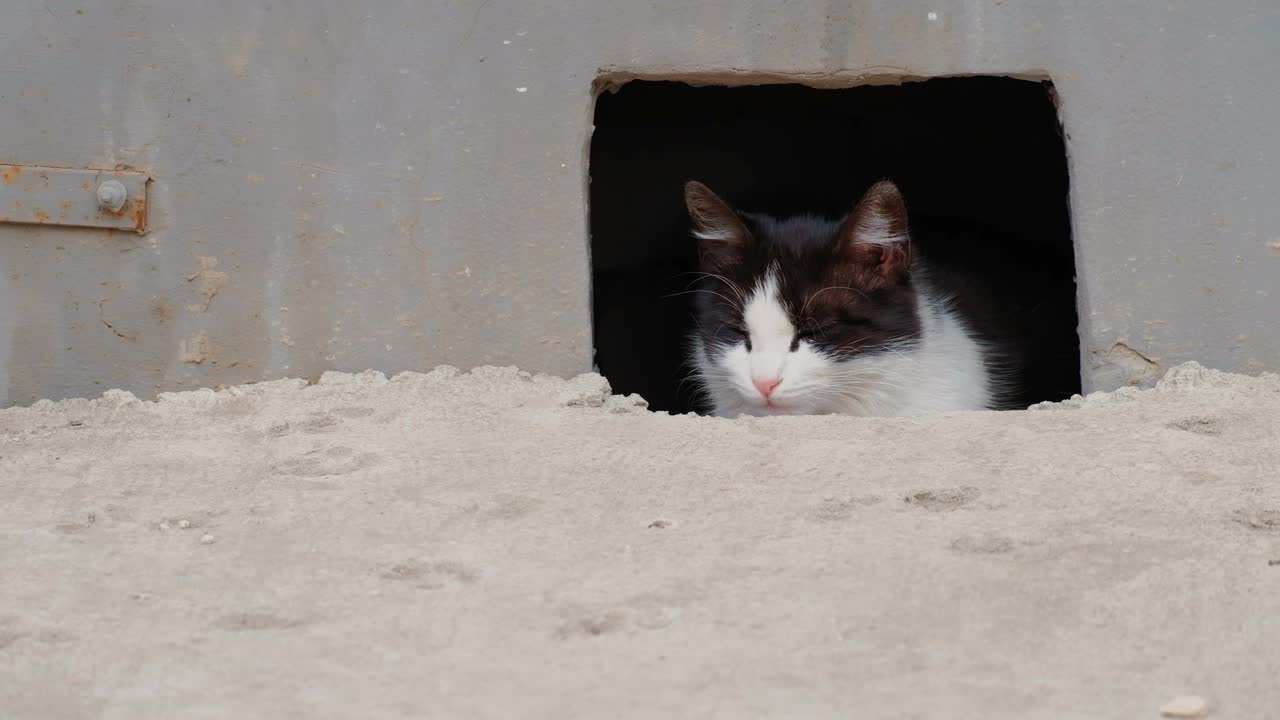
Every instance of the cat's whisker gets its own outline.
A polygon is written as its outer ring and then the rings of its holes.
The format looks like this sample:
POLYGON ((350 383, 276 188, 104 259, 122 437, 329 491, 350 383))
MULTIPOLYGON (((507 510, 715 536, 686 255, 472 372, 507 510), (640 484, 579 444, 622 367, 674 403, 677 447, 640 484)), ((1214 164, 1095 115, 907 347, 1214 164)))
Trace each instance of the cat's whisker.
POLYGON ((869 299, 867 295, 856 288, 848 286, 830 286, 819 290, 810 295, 803 307, 801 311, 801 316, 806 313, 810 304, 820 295, 825 292, 832 290, 849 290, 857 293, 864 298, 869 299))
POLYGON ((740 305, 745 305, 746 301, 746 294, 738 284, 720 274, 705 272, 691 273, 696 275, 701 279, 706 278, 718 280, 724 283, 734 294, 738 298, 740 305))
POLYGON ((739 307, 739 304, 722 294, 712 290, 704 289, 693 289, 664 295, 662 299, 668 299, 688 294, 701 293, 706 293, 720 298, 735 308, 739 307))

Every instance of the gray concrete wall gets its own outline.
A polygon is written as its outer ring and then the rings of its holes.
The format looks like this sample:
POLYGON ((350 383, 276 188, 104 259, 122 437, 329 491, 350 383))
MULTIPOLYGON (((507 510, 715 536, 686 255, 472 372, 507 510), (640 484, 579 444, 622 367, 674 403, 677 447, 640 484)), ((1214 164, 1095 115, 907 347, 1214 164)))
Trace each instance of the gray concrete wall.
POLYGON ((841 86, 898 77, 994 73, 1053 77, 1069 139, 1087 389, 1146 381, 1185 358, 1233 370, 1280 369, 1276 295, 1280 290, 1280 121, 1279 4, 1272 2, 923 2, 918 0, 656 3, 604 0, 521 1, 217 2, 16 0, 0 17, 0 163, 142 169, 152 174, 149 234, 0 224, 0 403, 85 395, 118 386, 148 397, 157 391, 371 367, 387 371, 495 363, 565 375, 591 368, 585 178, 594 82, 601 73, 692 76, 735 83, 786 79, 841 86))

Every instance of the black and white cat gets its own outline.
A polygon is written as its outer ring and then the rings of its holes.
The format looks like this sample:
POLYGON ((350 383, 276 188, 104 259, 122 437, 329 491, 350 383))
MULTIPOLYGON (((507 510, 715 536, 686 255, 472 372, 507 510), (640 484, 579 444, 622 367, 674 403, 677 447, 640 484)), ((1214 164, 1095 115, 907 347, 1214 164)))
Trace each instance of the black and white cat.
POLYGON ((695 303, 697 329, 692 340, 695 373, 715 415, 851 414, 869 416, 901 416, 1008 407, 1012 376, 1003 370, 997 345, 979 336, 956 308, 950 290, 938 286, 925 260, 912 250, 904 201, 896 185, 886 181, 872 186, 844 220, 834 221, 805 215, 783 219, 736 211, 700 182, 686 184, 686 202, 700 246, 701 271, 695 303))

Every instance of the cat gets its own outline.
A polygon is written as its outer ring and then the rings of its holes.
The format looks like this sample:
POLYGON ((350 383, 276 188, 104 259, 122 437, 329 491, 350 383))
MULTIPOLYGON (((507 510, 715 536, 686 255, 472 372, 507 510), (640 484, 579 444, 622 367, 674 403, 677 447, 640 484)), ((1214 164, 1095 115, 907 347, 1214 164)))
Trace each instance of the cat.
POLYGON ((832 414, 902 416, 1005 408, 1017 389, 997 340, 980 336, 953 303, 954 294, 936 282, 928 262, 912 245, 903 195, 890 180, 874 184, 842 221, 806 216, 783 218, 737 211, 700 182, 689 181, 684 196, 699 248, 699 272, 694 304, 696 328, 691 339, 694 376, 715 416, 832 414))

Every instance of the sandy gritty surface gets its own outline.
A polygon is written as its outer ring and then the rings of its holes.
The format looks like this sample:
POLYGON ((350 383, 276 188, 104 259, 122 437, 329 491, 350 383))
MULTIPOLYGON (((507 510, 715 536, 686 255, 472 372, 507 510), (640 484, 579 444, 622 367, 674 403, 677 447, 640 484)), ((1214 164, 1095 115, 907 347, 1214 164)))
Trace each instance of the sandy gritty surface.
POLYGON ((292 380, 170 395, 148 404, 121 393, 0 412, 0 718, 1018 718, 1155 718, 1162 703, 1188 692, 1211 699, 1211 718, 1280 718, 1280 377, 1236 377, 1183 365, 1151 392, 1130 391, 1027 412, 886 420, 828 417, 729 420, 652 414, 588 375, 569 382, 496 368, 398 376, 329 374, 316 386, 292 380))

